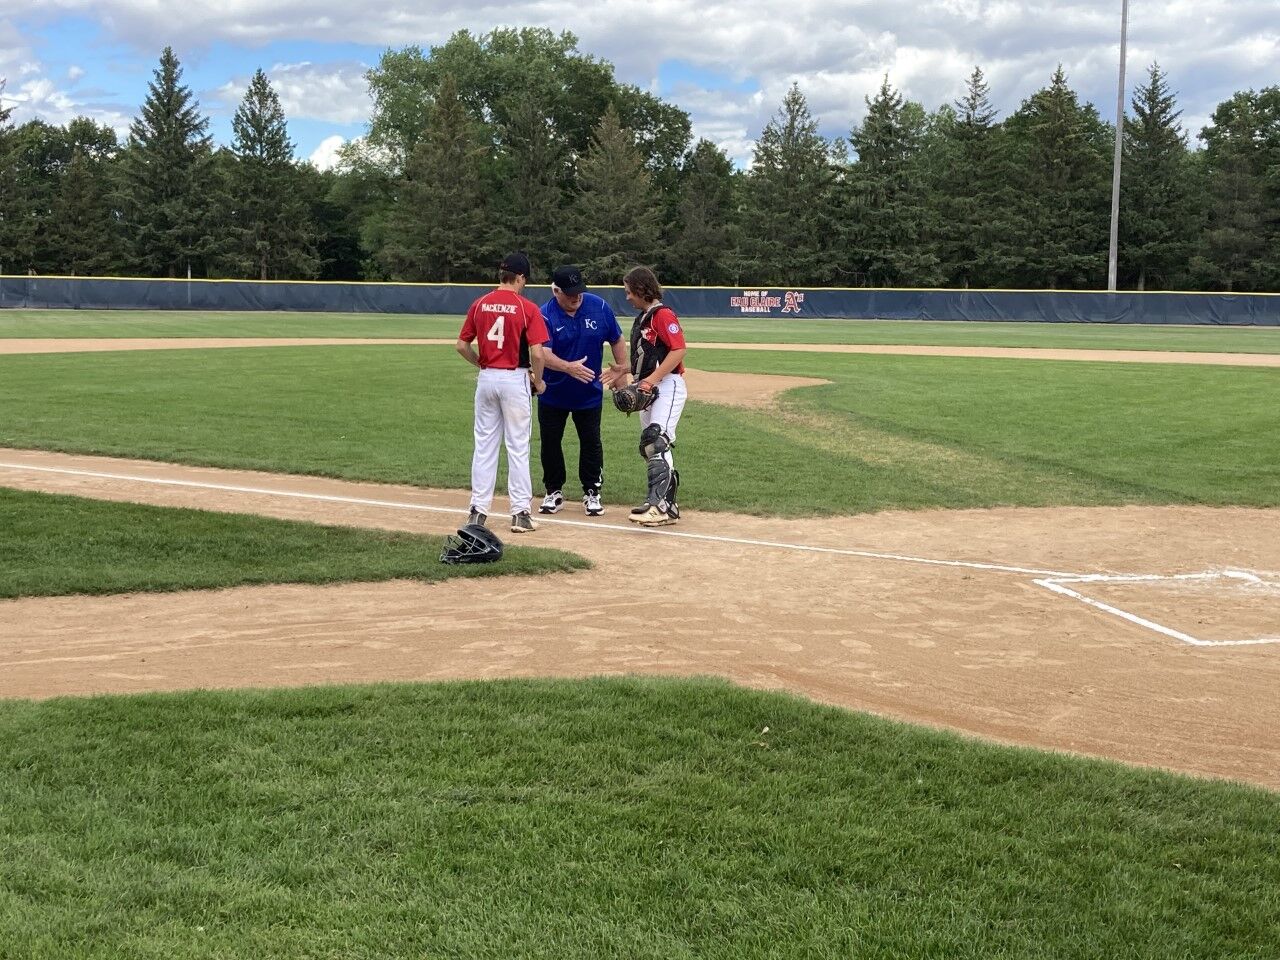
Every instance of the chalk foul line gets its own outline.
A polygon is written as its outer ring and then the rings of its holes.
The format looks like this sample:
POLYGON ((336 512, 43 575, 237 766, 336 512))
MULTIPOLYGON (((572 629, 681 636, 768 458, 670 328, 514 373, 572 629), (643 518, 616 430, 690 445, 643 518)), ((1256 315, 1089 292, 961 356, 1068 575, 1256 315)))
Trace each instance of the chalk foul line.
MULTIPOLYGON (((539 517, 539 523, 584 528, 629 535, 652 536, 881 560, 887 561, 1025 575, 1035 578, 1032 582, 1056 594, 1076 600, 1147 630, 1198 647, 1247 646, 1280 643, 1280 637, 1217 641, 1200 639, 1089 596, 1067 585, 1112 582, 1145 582, 1208 579, 1226 577, 1262 583, 1256 575, 1242 571, 1223 571, 1173 575, 1145 574, 1083 574, 973 561, 952 560, 816 545, 620 525, 597 521, 580 521, 539 517)), ((467 510, 401 501, 307 492, 273 488, 145 476, 112 472, 0 462, 0 468, 7 469, 188 488, 444 514, 465 514, 467 510)))

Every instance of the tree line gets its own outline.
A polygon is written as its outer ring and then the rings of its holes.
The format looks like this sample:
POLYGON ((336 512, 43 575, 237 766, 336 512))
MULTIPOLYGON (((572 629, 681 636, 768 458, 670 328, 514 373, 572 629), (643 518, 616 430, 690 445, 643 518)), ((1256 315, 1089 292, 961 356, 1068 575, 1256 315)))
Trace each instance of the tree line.
MULTIPOLYGON (((592 282, 614 285, 629 264, 652 263, 667 283, 692 285, 1079 288, 1105 287, 1114 128, 1073 91, 1061 66, 1008 117, 999 118, 981 69, 968 76, 964 97, 930 112, 884 81, 847 137, 825 138, 799 86, 793 85, 755 143, 750 169, 741 170, 709 140, 693 141, 688 113, 617 79, 610 63, 579 51, 573 34, 503 28, 477 37, 463 30, 438 47, 388 50, 367 74, 373 105, 367 135, 344 146, 338 167, 324 172, 297 160, 280 101, 264 71, 256 71, 233 118, 231 144, 217 148, 172 49, 166 47, 127 138, 83 116, 61 127, 34 120, 15 126, 0 89, 0 271, 9 273, 448 282, 490 281, 502 250, 525 249, 542 280, 558 262, 580 262, 592 282)), ((1280 290, 1280 85, 1237 93, 1217 106, 1193 150, 1164 69, 1153 63, 1135 90, 1124 125, 1118 283, 1130 289, 1280 290)))

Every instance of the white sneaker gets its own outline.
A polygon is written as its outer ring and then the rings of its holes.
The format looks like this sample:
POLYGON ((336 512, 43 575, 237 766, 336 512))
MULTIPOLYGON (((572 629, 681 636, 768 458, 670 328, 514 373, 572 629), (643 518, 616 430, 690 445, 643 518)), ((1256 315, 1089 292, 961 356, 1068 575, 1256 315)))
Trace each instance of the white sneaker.
POLYGON ((605 511, 598 492, 588 492, 583 496, 583 501, 585 512, 588 516, 601 516, 605 511))
POLYGON ((531 532, 537 530, 537 525, 527 511, 513 515, 511 521, 511 530, 516 533, 531 532))
POLYGON ((550 492, 544 497, 539 508, 540 514, 554 514, 560 512, 564 506, 564 499, 560 490, 550 492))

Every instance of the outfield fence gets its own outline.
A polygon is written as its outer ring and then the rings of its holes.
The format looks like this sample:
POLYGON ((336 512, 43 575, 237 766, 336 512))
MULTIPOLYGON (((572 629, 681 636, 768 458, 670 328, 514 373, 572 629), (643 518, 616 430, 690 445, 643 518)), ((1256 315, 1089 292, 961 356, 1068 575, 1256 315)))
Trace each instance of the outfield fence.
MULTIPOLYGON (((669 287, 664 298, 681 316, 713 318, 770 317, 781 320, 805 318, 1280 326, 1280 294, 1177 292, 835 288, 785 288, 669 287)), ((0 276, 0 308, 341 312, 350 313, 462 314, 487 285, 439 284, 0 276)), ((632 313, 620 287, 591 287, 620 313, 632 313)), ((530 286, 526 294, 539 303, 551 296, 549 286, 530 286)))

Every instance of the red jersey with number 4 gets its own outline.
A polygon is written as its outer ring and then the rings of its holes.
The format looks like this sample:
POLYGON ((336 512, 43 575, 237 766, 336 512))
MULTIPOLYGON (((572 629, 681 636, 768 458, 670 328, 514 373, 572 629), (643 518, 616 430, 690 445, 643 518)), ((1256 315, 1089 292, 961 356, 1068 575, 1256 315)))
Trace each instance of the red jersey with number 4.
POLYGON ((510 290, 497 289, 477 299, 469 309, 458 339, 467 342, 478 341, 477 349, 482 369, 515 369, 529 366, 529 344, 545 344, 549 339, 544 319, 538 307, 531 301, 510 290))

